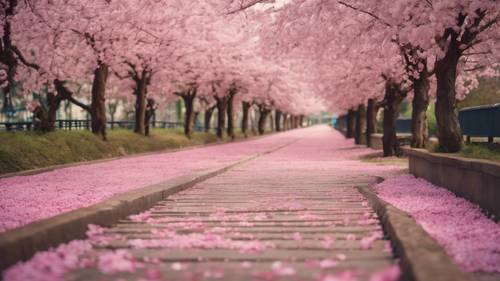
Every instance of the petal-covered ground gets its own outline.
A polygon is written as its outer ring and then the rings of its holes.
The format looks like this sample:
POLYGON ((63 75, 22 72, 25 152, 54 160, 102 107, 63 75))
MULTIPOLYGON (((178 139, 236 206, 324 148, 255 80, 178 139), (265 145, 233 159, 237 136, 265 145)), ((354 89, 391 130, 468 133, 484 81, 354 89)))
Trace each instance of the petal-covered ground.
POLYGON ((295 140, 305 133, 302 129, 249 141, 211 146, 169 153, 163 153, 127 158, 94 164, 71 167, 29 176, 22 176, 0 179, 0 232, 27 224, 34 221, 50 217, 68 211, 92 205, 118 194, 139 188, 160 183, 170 179, 209 169, 213 169, 225 166, 254 155, 268 151, 295 140))
POLYGON ((149 211, 133 216, 108 229, 91 226, 86 241, 74 241, 55 250, 37 254, 31 261, 14 266, 5 273, 5 280, 235 280, 346 280, 387 281, 396 280, 399 274, 390 246, 373 211, 354 186, 358 184, 366 184, 373 181, 372 175, 394 171, 401 168, 360 163, 355 158, 372 150, 353 146, 351 142, 326 127, 317 127, 295 132, 297 140, 284 148, 236 167, 225 173, 198 184, 159 203, 149 211))
POLYGON ((479 207, 443 188, 435 186, 425 180, 416 178, 410 175, 405 175, 388 179, 375 187, 379 196, 387 202, 408 213, 430 234, 465 271, 479 271, 500 273, 500 225, 489 219, 482 213, 479 207))
MULTIPOLYGON (((397 279, 400 269, 395 266, 390 247, 373 212, 354 186, 371 181, 375 175, 384 176, 388 179, 375 187, 380 197, 413 216, 447 251, 465 271, 500 272, 500 226, 482 214, 477 206, 423 180, 406 175, 400 176, 401 167, 361 162, 358 158, 374 151, 354 144, 326 126, 293 131, 254 141, 144 157, 139 158, 156 161, 150 165, 152 177, 159 183, 175 176, 161 171, 176 170, 179 175, 197 170, 224 165, 250 155, 288 144, 275 152, 258 158, 168 198, 147 212, 132 216, 109 229, 89 225, 88 240, 70 242, 50 251, 39 253, 26 263, 19 263, 3 273, 4 280, 315 280, 321 281, 346 280, 388 281, 397 279), (183 163, 186 159, 192 162, 203 161, 208 163, 183 163), (190 167, 185 172, 180 167, 190 167)), ((128 177, 128 169, 134 175, 138 157, 105 163, 111 170, 114 163, 122 168, 113 172, 117 176, 123 175, 128 181, 86 177, 86 184, 79 186, 71 185, 65 193, 71 201, 90 191, 99 193, 92 200, 98 201, 118 193, 156 183, 147 177, 128 177), (108 180, 111 184, 111 193, 97 191, 108 189, 108 180), (121 181, 126 187, 119 187, 121 181)), ((37 202, 42 205, 44 196, 53 195, 50 183, 45 189, 47 195, 36 193, 37 202)), ((98 173, 93 165, 74 167, 85 175, 85 169, 90 169, 95 177, 98 173)), ((59 189, 70 181, 61 176, 62 182, 55 182, 59 189)), ((52 208, 51 215, 67 210, 52 208)), ((23 192, 22 200, 29 203, 29 196, 23 192)), ((45 190, 35 183, 36 191, 45 190)), ((29 183, 24 181, 24 187, 30 189, 29 183)))

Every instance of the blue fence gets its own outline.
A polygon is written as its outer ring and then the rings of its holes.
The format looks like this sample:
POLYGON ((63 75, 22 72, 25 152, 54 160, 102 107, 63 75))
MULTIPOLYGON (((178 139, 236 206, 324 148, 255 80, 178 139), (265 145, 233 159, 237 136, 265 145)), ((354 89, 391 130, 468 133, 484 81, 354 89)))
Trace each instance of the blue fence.
POLYGON ((491 138, 496 137, 500 137, 500 104, 495 104, 493 105, 488 105, 484 106, 472 107, 465 108, 459 111, 459 120, 462 131, 464 135, 476 137, 487 137, 491 138))
POLYGON ((396 132, 399 133, 411 133, 411 118, 401 118, 401 117, 396 120, 396 132))

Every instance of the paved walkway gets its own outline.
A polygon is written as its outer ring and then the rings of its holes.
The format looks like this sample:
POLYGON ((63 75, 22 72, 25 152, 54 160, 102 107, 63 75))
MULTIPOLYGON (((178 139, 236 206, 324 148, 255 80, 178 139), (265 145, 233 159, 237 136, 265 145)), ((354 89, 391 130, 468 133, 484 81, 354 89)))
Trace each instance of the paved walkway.
MULTIPOLYGON (((366 152, 366 148, 356 148, 326 127, 317 127, 305 131, 298 140, 279 150, 232 169, 159 203, 151 210, 122 221, 110 229, 93 228, 89 233, 92 249, 81 254, 77 267, 82 267, 82 260, 87 260, 86 268, 74 270, 63 277, 67 280, 325 280, 369 280, 376 273, 394 271, 395 260, 389 244, 383 233, 375 214, 355 186, 374 182, 372 175, 393 169, 370 164, 363 168, 353 157, 366 152)), ((12 272, 13 277, 22 275, 12 272)))

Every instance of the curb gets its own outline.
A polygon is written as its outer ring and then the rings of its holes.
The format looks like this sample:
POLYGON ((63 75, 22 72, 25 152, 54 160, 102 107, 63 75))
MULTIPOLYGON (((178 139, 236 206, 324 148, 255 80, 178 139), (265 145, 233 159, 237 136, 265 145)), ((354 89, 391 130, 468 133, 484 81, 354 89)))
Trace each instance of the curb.
POLYGON ((243 159, 224 167, 177 178, 165 182, 116 195, 105 201, 83 208, 70 211, 45 219, 27 224, 27 225, 0 233, 0 272, 20 261, 28 260, 36 253, 75 239, 85 239, 88 224, 94 224, 104 227, 108 227, 127 216, 141 212, 151 208, 158 202, 169 196, 193 186, 196 184, 221 174, 236 166, 243 164, 262 156, 276 151, 299 140, 297 139, 285 144, 243 159))
MULTIPOLYGON (((408 214, 379 198, 370 186, 358 186, 357 188, 368 200, 380 219, 384 231, 388 234, 394 249, 396 256, 400 258, 400 263, 402 270, 402 275, 400 280, 417 281, 474 281, 475 279, 471 274, 462 272, 452 259, 448 256, 443 248, 408 214)), ((383 182, 383 178, 377 178, 377 183, 383 182)))

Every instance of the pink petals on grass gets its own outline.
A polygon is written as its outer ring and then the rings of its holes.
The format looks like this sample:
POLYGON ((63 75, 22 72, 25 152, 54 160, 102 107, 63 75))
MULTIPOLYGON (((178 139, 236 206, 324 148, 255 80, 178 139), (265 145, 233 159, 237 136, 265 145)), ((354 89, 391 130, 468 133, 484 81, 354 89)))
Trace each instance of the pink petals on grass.
POLYGON ((27 224, 31 222, 50 217, 72 210, 89 206, 107 199, 115 195, 136 189, 160 183, 178 177, 204 170, 219 168, 255 154, 265 152, 289 142, 304 133, 304 130, 298 130, 246 142, 240 142, 167 153, 161 153, 128 158, 93 164, 70 167, 33 175, 4 178, 0 180, 0 232, 27 224))
POLYGON ((444 188, 437 187, 422 179, 417 179, 412 176, 406 175, 387 179, 375 188, 380 197, 394 206, 407 212, 434 238, 435 238, 464 270, 469 271, 500 272, 500 225, 487 218, 477 206, 464 199, 458 197, 444 188))

